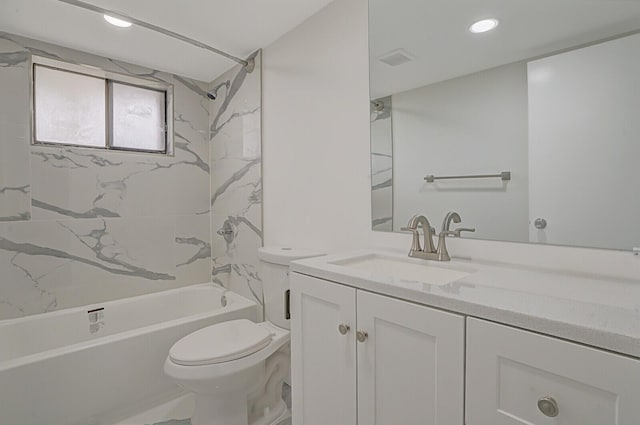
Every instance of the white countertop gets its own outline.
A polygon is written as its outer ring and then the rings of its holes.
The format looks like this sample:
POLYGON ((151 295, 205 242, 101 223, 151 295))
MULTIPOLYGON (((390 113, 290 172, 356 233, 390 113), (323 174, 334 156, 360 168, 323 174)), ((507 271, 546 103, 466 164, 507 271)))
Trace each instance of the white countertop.
POLYGON ((609 277, 553 271, 543 269, 496 263, 460 260, 455 258, 450 262, 438 262, 408 258, 406 254, 395 251, 363 250, 296 261, 290 264, 293 271, 361 289, 462 314, 485 319, 530 330, 640 358, 640 280, 628 280, 609 277), (373 254, 382 255, 416 263, 467 271, 472 273, 446 285, 433 285, 421 282, 398 279, 379 273, 374 273, 334 264, 345 259, 373 254))

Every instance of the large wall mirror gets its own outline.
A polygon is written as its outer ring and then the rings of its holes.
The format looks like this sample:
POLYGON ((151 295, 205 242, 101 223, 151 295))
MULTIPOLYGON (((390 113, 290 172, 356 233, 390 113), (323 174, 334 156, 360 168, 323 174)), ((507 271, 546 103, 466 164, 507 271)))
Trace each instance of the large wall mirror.
POLYGON ((640 1, 593 0, 370 0, 371 140, 373 230, 398 232, 415 212, 426 215, 436 226, 450 209, 459 212, 466 227, 476 227, 476 233, 464 236, 483 239, 630 250, 640 246, 640 1))

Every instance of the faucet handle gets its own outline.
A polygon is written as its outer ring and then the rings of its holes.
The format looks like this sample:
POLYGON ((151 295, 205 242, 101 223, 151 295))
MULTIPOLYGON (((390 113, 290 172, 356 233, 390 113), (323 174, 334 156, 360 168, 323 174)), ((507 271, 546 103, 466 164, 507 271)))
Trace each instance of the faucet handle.
MULTIPOLYGON (((403 226, 400 230, 400 231, 405 232, 418 232, 418 228, 404 227, 403 226)), ((435 236, 436 232, 436 231, 434 227, 431 227, 431 231, 435 236)))
POLYGON ((477 230, 474 228, 459 228, 452 231, 449 231, 443 232, 445 235, 459 237, 461 236, 461 232, 474 232, 477 230))
POLYGON ((410 253, 411 255, 411 252, 415 252, 422 251, 419 238, 419 232, 417 228, 409 227, 402 227, 400 230, 404 232, 411 232, 413 236, 411 248, 410 253))

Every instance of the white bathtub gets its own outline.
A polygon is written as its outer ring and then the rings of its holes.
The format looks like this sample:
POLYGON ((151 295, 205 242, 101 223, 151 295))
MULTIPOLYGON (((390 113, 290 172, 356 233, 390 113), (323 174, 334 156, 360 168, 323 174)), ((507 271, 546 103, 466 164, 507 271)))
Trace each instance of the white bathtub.
POLYGON ((210 324, 240 318, 258 321, 258 310, 255 303, 232 292, 225 292, 211 284, 204 284, 94 305, 15 319, 0 321, 0 425, 82 425, 105 424, 105 418, 131 410, 152 400, 179 393, 179 389, 163 375, 163 364, 171 344, 185 335, 210 324))

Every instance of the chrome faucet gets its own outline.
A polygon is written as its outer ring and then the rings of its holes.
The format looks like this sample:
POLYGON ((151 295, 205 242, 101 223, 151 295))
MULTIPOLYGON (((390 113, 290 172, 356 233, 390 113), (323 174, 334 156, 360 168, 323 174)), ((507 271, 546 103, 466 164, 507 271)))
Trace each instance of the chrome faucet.
POLYGON ((413 233, 413 240, 411 243, 411 249, 409 252, 409 257, 420 257, 420 254, 431 254, 437 251, 433 243, 433 235, 435 231, 425 216, 416 214, 409 219, 409 223, 407 223, 407 227, 400 229, 404 232, 409 232, 413 233), (422 231, 424 232, 424 250, 420 244, 420 233, 418 230, 418 226, 422 227, 422 231))
POLYGON ((459 214, 455 212, 449 212, 445 217, 442 225, 442 229, 438 236, 438 247, 436 249, 433 243, 433 236, 436 232, 431 226, 427 218, 422 215, 413 215, 406 226, 400 230, 405 231, 410 231, 413 235, 412 245, 408 255, 410 257, 426 259, 438 261, 449 261, 451 259, 446 246, 446 236, 452 236, 459 237, 462 231, 475 232, 475 229, 469 228, 459 228, 452 231, 450 229, 451 222, 460 223, 461 219, 459 214), (420 235, 418 230, 418 226, 422 227, 424 235, 424 249, 420 243, 420 235))
POLYGON ((446 236, 460 237, 461 232, 475 232, 476 228, 459 228, 452 231, 450 229, 451 222, 460 223, 461 221, 460 215, 456 212, 451 211, 447 213, 443 221, 441 231, 438 236, 437 259, 439 261, 449 261, 451 259, 446 246, 446 236))
POLYGON ((435 259, 436 251, 433 241, 433 236, 435 231, 431 226, 427 218, 422 215, 413 215, 410 219, 406 227, 401 228, 402 231, 410 231, 413 235, 412 243, 409 255, 411 257, 427 259, 435 259), (420 243, 420 236, 418 226, 419 226, 423 229, 424 237, 424 247, 423 249, 420 243))

